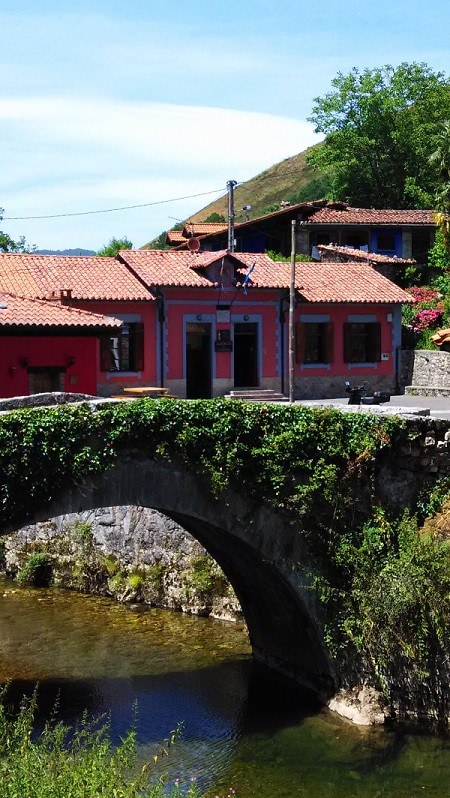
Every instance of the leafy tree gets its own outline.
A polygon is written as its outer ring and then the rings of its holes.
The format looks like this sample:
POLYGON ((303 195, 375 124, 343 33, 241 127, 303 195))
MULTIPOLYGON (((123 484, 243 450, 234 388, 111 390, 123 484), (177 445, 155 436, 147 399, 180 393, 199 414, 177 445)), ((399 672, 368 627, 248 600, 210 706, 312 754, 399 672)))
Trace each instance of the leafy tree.
POLYGON ((209 223, 225 223, 226 221, 225 216, 216 212, 214 212, 209 215, 204 221, 204 222, 209 223))
POLYGON ((169 245, 166 243, 166 239, 167 231, 163 231, 158 237, 151 242, 149 248, 161 250, 165 250, 170 249, 169 245))
POLYGON ((331 176, 332 188, 330 194, 336 198, 345 199, 357 206, 383 208, 433 207, 439 178, 439 162, 430 163, 429 159, 438 141, 442 119, 450 118, 450 82, 443 72, 434 72, 424 63, 403 63, 396 68, 390 65, 360 72, 356 67, 347 75, 339 73, 332 82, 333 90, 321 98, 316 98, 310 119, 316 126, 316 132, 326 133, 326 139, 322 146, 311 150, 307 157, 310 164, 331 176))
POLYGON ((133 245, 131 241, 124 237, 120 239, 113 238, 109 241, 110 242, 97 252, 97 256, 106 257, 115 257, 120 250, 132 249, 133 245))
MULTIPOLYGON (((284 255, 275 251, 268 250, 266 253, 268 257, 272 260, 276 262, 285 262, 285 263, 290 261, 290 255, 284 255)), ((296 254, 295 258, 296 262, 312 262, 313 260, 309 255, 301 254, 296 254)))
POLYGON ((442 237, 442 243, 447 252, 447 260, 450 260, 450 119, 443 124, 443 125, 437 137, 436 145, 436 149, 430 156, 429 161, 431 165, 437 165, 440 184, 436 197, 437 219, 442 237))
MULTIPOLYGON (((0 251, 5 252, 28 252, 36 247, 29 247, 26 243, 25 237, 21 236, 16 242, 6 233, 0 230, 0 251)), ((0 221, 2 220, 3 216, 4 209, 0 208, 0 221)))

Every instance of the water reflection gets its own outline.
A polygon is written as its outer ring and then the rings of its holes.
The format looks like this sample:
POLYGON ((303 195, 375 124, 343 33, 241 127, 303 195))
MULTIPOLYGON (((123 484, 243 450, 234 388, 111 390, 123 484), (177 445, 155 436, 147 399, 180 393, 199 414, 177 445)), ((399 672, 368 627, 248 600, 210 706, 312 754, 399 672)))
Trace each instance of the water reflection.
POLYGON ((249 643, 242 628, 164 611, 132 609, 104 600, 58 590, 22 590, 5 582, 0 585, 0 682, 12 680, 8 700, 16 706, 24 693, 31 694, 38 680, 40 718, 48 717, 58 696, 60 717, 66 722, 77 722, 85 708, 90 714, 111 713, 112 732, 117 739, 133 722, 133 702, 138 701, 138 733, 143 756, 151 757, 165 737, 183 720, 183 737, 162 764, 165 771, 186 779, 196 774, 211 795, 223 794, 233 785, 240 798, 298 798, 350 798, 421 796, 445 798, 450 795, 450 753, 447 741, 367 730, 359 730, 317 706, 310 696, 251 663, 249 643))

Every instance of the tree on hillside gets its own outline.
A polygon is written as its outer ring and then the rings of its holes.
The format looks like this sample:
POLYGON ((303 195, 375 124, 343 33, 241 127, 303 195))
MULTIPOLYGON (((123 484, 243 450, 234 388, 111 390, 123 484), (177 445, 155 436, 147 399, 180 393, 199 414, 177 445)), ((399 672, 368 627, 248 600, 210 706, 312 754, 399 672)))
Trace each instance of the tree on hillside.
POLYGON ((216 212, 212 212, 204 221, 206 223, 225 223, 226 221, 225 216, 216 212))
POLYGON ((332 82, 333 90, 321 98, 316 98, 310 119, 316 126, 316 131, 327 135, 322 147, 312 149, 308 156, 308 163, 331 175, 332 181, 332 195, 337 199, 345 199, 354 205, 363 207, 398 208, 433 207, 439 178, 437 162, 430 165, 429 159, 435 145, 443 119, 450 119, 450 82, 443 72, 434 72, 425 64, 403 63, 396 68, 390 65, 360 72, 356 67, 347 75, 339 73, 332 82))
MULTIPOLYGON (((35 249, 35 247, 30 248, 26 243, 25 237, 21 236, 16 242, 6 233, 0 230, 0 251, 5 252, 28 252, 33 249, 35 249)), ((2 220, 3 216, 4 209, 0 208, 0 221, 2 220)))
POLYGON ((106 257, 115 257, 120 250, 132 249, 133 245, 131 241, 128 240, 126 236, 120 239, 117 239, 114 237, 109 241, 110 242, 97 252, 97 256, 106 257))

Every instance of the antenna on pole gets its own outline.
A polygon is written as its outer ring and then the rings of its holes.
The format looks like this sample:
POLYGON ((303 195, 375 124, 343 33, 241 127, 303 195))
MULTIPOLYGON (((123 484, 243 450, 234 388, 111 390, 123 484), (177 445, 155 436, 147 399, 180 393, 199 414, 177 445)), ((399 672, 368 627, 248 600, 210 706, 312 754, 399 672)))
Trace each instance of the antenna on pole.
POLYGON ((233 252, 235 248, 234 233, 234 189, 238 182, 234 180, 230 180, 227 182, 228 198, 228 251, 233 252))

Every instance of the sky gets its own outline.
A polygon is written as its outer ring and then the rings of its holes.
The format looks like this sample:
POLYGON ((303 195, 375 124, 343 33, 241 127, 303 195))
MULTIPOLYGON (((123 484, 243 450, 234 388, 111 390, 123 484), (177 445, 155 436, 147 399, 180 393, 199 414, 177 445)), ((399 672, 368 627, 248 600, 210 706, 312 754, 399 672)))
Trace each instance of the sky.
POLYGON ((295 154, 321 139, 308 120, 315 98, 328 92, 337 73, 409 61, 426 62, 431 69, 450 74, 450 12, 447 0, 291 0, 78 0, 74 3, 64 0, 0 0, 0 207, 5 208, 0 228, 15 239, 24 234, 28 244, 43 249, 83 248, 97 250, 114 238, 128 237, 137 248, 226 192, 227 180, 243 182, 276 163, 295 154), (111 210, 138 205, 147 207, 111 210))

